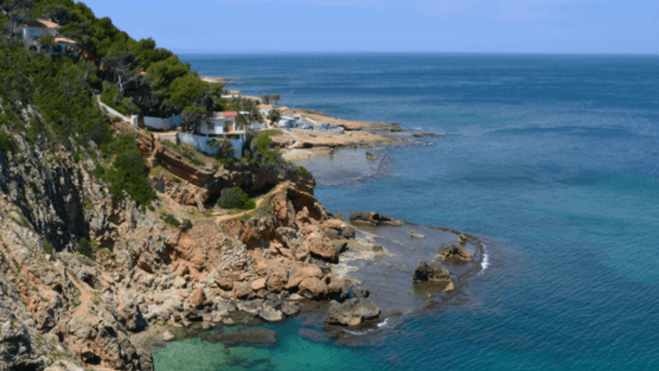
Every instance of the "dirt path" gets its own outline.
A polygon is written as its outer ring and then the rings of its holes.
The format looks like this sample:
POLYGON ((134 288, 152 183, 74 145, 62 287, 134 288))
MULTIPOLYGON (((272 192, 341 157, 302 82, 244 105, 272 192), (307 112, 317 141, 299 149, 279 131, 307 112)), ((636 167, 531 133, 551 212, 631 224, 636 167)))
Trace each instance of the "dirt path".
POLYGON ((220 222, 236 218, 238 218, 259 208, 263 201, 266 200, 268 195, 276 193, 280 191, 284 188, 285 184, 280 184, 272 191, 262 197, 256 201, 256 205, 255 209, 251 210, 248 210, 241 213, 229 215, 224 215, 218 216, 216 217, 216 221, 220 222))

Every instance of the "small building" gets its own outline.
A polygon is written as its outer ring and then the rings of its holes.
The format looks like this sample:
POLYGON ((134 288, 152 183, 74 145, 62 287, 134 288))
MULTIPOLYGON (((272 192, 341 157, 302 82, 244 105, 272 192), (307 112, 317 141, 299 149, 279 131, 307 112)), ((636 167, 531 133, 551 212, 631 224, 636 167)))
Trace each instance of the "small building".
POLYGON ((294 128, 299 126, 301 122, 301 118, 299 115, 293 116, 295 117, 285 115, 281 116, 277 126, 281 128, 294 128))
POLYGON ((54 22, 47 20, 33 19, 23 21, 15 22, 19 29, 19 34, 26 49, 30 51, 41 52, 45 52, 55 56, 65 55, 76 56, 79 51, 79 46, 76 41, 63 37, 59 36, 58 32, 59 26, 54 22), (50 36, 54 37, 52 45, 44 45, 41 41, 45 36, 50 36))
POLYGON ((197 133, 198 134, 210 136, 220 136, 224 137, 232 135, 237 135, 244 134, 244 131, 238 129, 236 119, 239 113, 235 112, 215 112, 212 118, 207 124, 203 124, 198 128, 197 133))
POLYGON ((265 117, 269 117, 268 116, 273 108, 273 106, 271 105, 260 105, 256 108, 258 108, 260 114, 265 117))

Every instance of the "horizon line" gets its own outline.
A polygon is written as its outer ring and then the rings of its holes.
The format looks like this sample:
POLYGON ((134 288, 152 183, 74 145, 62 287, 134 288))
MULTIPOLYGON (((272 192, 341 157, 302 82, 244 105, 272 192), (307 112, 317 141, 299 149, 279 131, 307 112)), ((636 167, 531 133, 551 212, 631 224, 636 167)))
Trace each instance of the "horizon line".
POLYGON ((332 54, 336 55, 357 54, 368 55, 366 54, 395 55, 411 55, 450 54, 455 55, 459 54, 464 55, 553 55, 558 56, 562 55, 585 56, 659 56, 659 52, 562 52, 490 52, 486 51, 470 52, 430 51, 260 51, 252 50, 218 51, 170 48, 171 51, 177 54, 221 55, 318 55, 325 55, 332 54))

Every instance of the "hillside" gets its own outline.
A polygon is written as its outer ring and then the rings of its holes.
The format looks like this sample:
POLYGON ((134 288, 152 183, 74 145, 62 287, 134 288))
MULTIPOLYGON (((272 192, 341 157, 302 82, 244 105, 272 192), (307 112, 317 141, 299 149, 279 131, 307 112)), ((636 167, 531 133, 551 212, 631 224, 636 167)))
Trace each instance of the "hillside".
POLYGON ((220 156, 211 158, 184 146, 168 145, 155 140, 153 134, 112 119, 99 109, 96 94, 107 94, 116 109, 161 114, 181 113, 189 124, 210 108, 220 110, 225 102, 214 98, 220 87, 203 82, 170 52, 156 48, 152 40, 135 41, 112 25, 109 19, 96 19, 88 7, 68 1, 5 1, 0 19, 5 37, 0 39, 0 291, 0 370, 73 370, 88 369, 153 370, 152 358, 141 338, 198 322, 208 325, 240 321, 245 315, 275 322, 299 312, 298 299, 345 299, 353 283, 331 274, 326 262, 335 262, 354 230, 327 212, 313 197, 314 179, 305 171, 282 161, 267 135, 248 136, 241 160, 220 156), (11 28, 13 20, 27 17, 58 19, 62 33, 85 48, 78 56, 53 56, 26 50, 11 28), (119 86, 127 77, 134 86, 119 86))

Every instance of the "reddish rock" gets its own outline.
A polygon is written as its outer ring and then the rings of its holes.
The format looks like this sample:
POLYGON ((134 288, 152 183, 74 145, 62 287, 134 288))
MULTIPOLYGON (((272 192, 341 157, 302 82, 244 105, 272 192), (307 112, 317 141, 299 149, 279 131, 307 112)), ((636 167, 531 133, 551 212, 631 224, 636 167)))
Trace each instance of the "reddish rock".
POLYGON ((300 285, 300 284, 304 279, 312 277, 319 278, 323 276, 322 270, 318 266, 310 264, 297 263, 289 265, 289 278, 288 282, 285 286, 285 289, 289 290, 300 285))
POLYGON ((327 241, 323 239, 323 236, 319 234, 311 236, 307 239, 307 244, 312 254, 320 258, 330 261, 336 261, 338 256, 337 252, 333 245, 327 241))
POLYGON ((221 289, 224 290, 229 291, 233 289, 234 285, 233 280, 232 280, 225 276, 219 276, 216 280, 216 282, 221 289))
POLYGON ((266 284, 266 279, 262 278, 251 282, 251 286, 252 290, 257 291, 265 288, 266 284))
POLYGON ((253 291, 250 283, 246 282, 236 282, 234 285, 234 297, 237 298, 243 298, 247 297, 253 293, 253 291))
POLYGON ((269 275, 267 281, 267 288, 272 291, 278 292, 283 290, 288 280, 289 273, 287 269, 282 266, 278 267, 275 267, 270 270, 269 275))
POLYGON ((341 220, 337 219, 332 219, 325 221, 322 225, 323 229, 332 229, 336 230, 341 231, 347 227, 346 223, 341 220))
POLYGON ((318 278, 314 277, 310 277, 304 279, 299 285, 299 294, 309 299, 313 299, 325 297, 328 292, 328 289, 326 284, 318 278))
POLYGON ((205 294, 203 289, 199 288, 198 288, 194 290, 192 294, 189 298, 190 304, 194 307, 199 307, 202 305, 206 298, 205 294))

